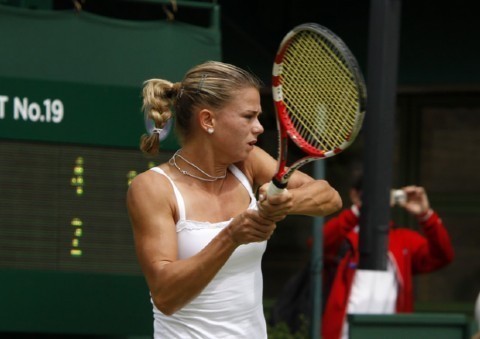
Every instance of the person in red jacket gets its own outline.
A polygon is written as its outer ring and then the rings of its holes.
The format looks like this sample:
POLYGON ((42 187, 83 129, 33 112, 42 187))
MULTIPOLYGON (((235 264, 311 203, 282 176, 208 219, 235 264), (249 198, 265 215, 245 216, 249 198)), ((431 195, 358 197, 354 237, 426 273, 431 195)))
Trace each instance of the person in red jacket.
POLYGON ((421 233, 410 229, 398 228, 391 222, 388 240, 388 266, 386 271, 372 271, 356 270, 359 259, 359 234, 358 229, 361 200, 360 183, 349 192, 352 203, 351 208, 343 210, 335 217, 326 222, 323 229, 324 245, 324 287, 329 289, 325 302, 322 320, 322 339, 348 338, 347 313, 366 313, 389 314, 413 311, 413 292, 412 275, 431 272, 445 266, 453 260, 454 252, 449 235, 437 213, 431 209, 425 188, 417 186, 408 186, 401 188, 405 199, 398 204, 417 219, 422 229, 421 233))

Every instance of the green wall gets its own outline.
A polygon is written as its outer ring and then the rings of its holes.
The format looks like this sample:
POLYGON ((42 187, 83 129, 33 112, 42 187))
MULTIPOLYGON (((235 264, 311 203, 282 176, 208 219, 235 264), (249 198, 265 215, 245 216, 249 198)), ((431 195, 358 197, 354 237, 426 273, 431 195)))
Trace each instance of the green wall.
MULTIPOLYGON (((103 154, 109 153, 105 148, 113 149, 128 156, 138 145, 139 137, 145 132, 141 106, 141 87, 144 80, 157 77, 179 82, 189 68, 205 60, 221 60, 221 38, 219 20, 219 6, 214 4, 198 4, 210 12, 210 23, 207 27, 174 21, 132 21, 109 18, 84 12, 66 11, 32 10, 13 6, 0 5, 0 40, 2 44, 0 56, 0 143, 17 142, 47 143, 54 147, 67 145, 96 148, 103 154)), ((0 332, 11 332, 114 335, 151 335, 153 323, 151 307, 147 286, 141 273, 121 274, 66 270, 16 269, 14 263, 10 263, 9 268, 0 267, 0 332)), ((19 187, 18 194, 10 195, 16 205, 21 206, 24 200, 22 195, 30 195, 28 187, 19 187)), ((123 201, 123 197, 104 191, 104 200, 123 201)), ((163 145, 167 150, 178 147, 173 135, 163 145)), ((0 235, 10 227, 8 219, 0 221, 0 235)), ((62 186, 63 191, 69 188, 69 177, 62 186)), ((33 173, 48 170, 47 168, 35 168, 33 173)), ((12 182, 22 182, 22 177, 14 177, 12 182)), ((126 218, 120 227, 129 227, 126 218)), ((63 225, 50 225, 58 230, 63 225)), ((59 199, 53 192, 51 199, 59 199)), ((59 171, 52 170, 52 176, 59 171)), ((23 213, 30 213, 27 207, 23 213)), ((120 184, 125 185, 126 177, 120 184)), ((96 159, 105 162, 109 159, 96 159)))

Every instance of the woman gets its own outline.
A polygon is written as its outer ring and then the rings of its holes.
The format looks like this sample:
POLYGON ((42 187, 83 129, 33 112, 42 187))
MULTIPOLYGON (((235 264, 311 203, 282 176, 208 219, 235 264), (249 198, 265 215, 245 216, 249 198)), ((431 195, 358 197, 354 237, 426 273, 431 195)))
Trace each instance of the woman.
POLYGON ((207 62, 191 69, 180 84, 158 79, 146 81, 143 92, 145 114, 156 123, 152 134, 143 137, 141 148, 146 153, 157 153, 159 146, 158 137, 162 128, 174 112, 176 116, 176 127, 182 146, 169 161, 139 175, 133 180, 127 195, 127 204, 133 228, 137 255, 150 290, 153 305, 155 338, 266 338, 266 326, 263 313, 261 259, 269 239, 279 221, 289 214, 324 215, 332 213, 341 207, 341 200, 337 192, 322 180, 316 180, 300 172, 295 173, 290 179, 287 191, 279 195, 266 197, 264 192, 276 169, 276 160, 255 145, 263 129, 258 119, 261 111, 259 90, 262 84, 253 75, 232 65, 218 62, 207 62), (259 202, 255 198, 256 189, 260 189, 259 202))

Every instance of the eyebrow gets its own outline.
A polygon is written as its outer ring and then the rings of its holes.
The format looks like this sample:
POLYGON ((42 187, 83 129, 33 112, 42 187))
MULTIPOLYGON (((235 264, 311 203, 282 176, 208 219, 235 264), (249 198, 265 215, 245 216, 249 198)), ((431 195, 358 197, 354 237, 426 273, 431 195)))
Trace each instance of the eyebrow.
POLYGON ((247 110, 243 112, 246 113, 253 113, 259 115, 263 114, 263 111, 250 110, 247 110))

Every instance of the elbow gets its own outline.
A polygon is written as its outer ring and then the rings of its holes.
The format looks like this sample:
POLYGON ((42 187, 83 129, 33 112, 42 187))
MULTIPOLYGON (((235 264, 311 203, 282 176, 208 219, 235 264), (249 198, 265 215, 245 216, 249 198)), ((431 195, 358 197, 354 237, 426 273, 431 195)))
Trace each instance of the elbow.
POLYGON ((180 309, 181 308, 177 305, 176 305, 170 301, 166 298, 159 295, 153 296, 152 294, 152 301, 156 308, 163 314, 167 316, 171 316, 172 315, 180 309))
POLYGON ((336 190, 332 188, 331 190, 330 199, 329 199, 324 212, 324 215, 328 215, 334 213, 338 211, 342 208, 343 204, 340 194, 336 190))
POLYGON ((315 213, 312 215, 321 216, 326 216, 336 212, 341 209, 343 204, 340 194, 325 181, 319 181, 321 184, 319 191, 314 195, 312 196, 313 204, 315 207, 315 213))
POLYGON ((446 266, 453 262, 455 254, 454 255, 454 250, 451 244, 449 243, 443 245, 441 248, 436 249, 436 250, 437 251, 433 252, 435 257, 442 261, 443 266, 446 266))
POLYGON ((336 212, 340 210, 343 206, 343 202, 341 197, 339 193, 335 190, 334 195, 334 212, 336 212))

